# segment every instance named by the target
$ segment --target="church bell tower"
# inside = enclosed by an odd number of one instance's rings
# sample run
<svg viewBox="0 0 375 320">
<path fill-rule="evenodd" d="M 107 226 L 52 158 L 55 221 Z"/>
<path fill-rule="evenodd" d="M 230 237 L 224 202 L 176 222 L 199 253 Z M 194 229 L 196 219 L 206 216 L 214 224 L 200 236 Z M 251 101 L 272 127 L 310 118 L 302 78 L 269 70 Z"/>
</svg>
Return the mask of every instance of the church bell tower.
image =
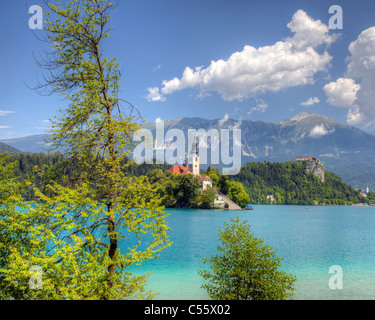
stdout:
<svg viewBox="0 0 375 320">
<path fill-rule="evenodd" d="M 194 135 L 194 140 L 192 145 L 192 149 L 189 155 L 189 171 L 193 173 L 195 175 L 200 176 L 200 167 L 199 158 L 198 147 L 198 143 L 195 136 Z"/>
</svg>

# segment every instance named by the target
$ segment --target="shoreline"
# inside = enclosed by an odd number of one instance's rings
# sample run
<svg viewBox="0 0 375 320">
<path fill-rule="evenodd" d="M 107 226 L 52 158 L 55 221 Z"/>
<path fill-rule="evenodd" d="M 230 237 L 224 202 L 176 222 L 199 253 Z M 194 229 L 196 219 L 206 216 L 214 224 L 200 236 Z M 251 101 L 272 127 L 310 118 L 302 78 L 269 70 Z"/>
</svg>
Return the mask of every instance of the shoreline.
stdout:
<svg viewBox="0 0 375 320">
<path fill-rule="evenodd" d="M 334 204 L 251 204 L 251 206 L 292 206 L 311 207 L 323 206 L 328 207 L 375 207 L 375 204 L 359 203 L 357 204 L 346 204 L 342 205 Z M 165 209 L 190 209 L 194 210 L 198 209 L 203 210 L 238 210 L 243 211 L 241 210 L 248 211 L 252 211 L 245 208 L 238 209 L 220 208 L 216 207 L 212 208 L 197 208 L 169 207 L 165 207 Z"/>
</svg>

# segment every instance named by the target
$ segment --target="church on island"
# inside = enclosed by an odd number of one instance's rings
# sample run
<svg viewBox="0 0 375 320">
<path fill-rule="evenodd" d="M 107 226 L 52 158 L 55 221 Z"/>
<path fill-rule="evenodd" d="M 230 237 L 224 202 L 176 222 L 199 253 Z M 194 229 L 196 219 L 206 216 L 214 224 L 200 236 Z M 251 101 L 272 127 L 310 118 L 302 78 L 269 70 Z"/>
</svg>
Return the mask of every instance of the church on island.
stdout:
<svg viewBox="0 0 375 320">
<path fill-rule="evenodd" d="M 213 187 L 213 182 L 211 178 L 207 175 L 200 175 L 200 165 L 198 147 L 198 143 L 194 137 L 194 141 L 192 145 L 192 149 L 188 157 L 188 165 L 186 162 L 182 165 L 174 165 L 168 170 L 174 174 L 191 174 L 195 176 L 199 177 L 200 186 L 201 192 L 209 188 L 213 188 L 216 193 L 216 198 L 214 202 L 214 207 L 221 208 L 225 207 L 231 210 L 241 210 L 241 207 L 235 203 L 225 195 L 221 193 Z"/>
<path fill-rule="evenodd" d="M 189 163 L 187 166 L 186 162 L 182 165 L 174 165 L 168 170 L 172 173 L 177 174 L 191 174 L 199 177 L 199 181 L 201 186 L 201 191 L 203 191 L 207 189 L 208 188 L 212 188 L 213 186 L 213 182 L 209 176 L 207 175 L 200 175 L 200 167 L 198 147 L 198 143 L 195 138 L 194 140 L 191 152 L 188 156 Z"/>
</svg>

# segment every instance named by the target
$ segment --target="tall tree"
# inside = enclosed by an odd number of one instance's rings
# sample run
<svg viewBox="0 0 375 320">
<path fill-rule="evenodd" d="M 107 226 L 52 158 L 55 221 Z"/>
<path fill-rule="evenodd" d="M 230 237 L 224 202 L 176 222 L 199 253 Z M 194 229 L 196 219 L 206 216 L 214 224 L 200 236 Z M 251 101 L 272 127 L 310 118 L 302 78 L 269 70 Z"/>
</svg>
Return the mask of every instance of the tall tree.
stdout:
<svg viewBox="0 0 375 320">
<path fill-rule="evenodd" d="M 28 298 L 81 299 L 110 299 L 151 298 L 151 294 L 144 289 L 147 275 L 137 276 L 130 272 L 129 267 L 148 259 L 157 257 L 158 252 L 170 244 L 165 217 L 160 205 L 160 201 L 145 178 L 125 176 L 122 165 L 131 151 L 133 134 L 139 128 L 134 106 L 119 97 L 120 70 L 115 58 L 103 58 L 102 42 L 109 34 L 110 10 L 115 6 L 107 0 L 74 0 L 65 5 L 58 1 L 56 5 L 45 1 L 48 10 L 45 21 L 46 38 L 54 49 L 39 64 L 45 71 L 44 80 L 34 88 L 41 93 L 51 94 L 56 93 L 63 95 L 70 104 L 60 109 L 60 113 L 52 123 L 52 143 L 65 149 L 65 160 L 50 170 L 41 173 L 51 178 L 48 188 L 52 198 L 35 189 L 41 204 L 30 207 L 30 213 L 43 221 L 30 229 L 40 249 L 29 252 L 15 251 L 9 264 L 8 279 L 22 277 L 19 284 L 25 287 L 25 282 L 30 276 L 25 269 L 31 264 L 40 266 L 43 271 L 43 290 L 28 291 Z M 70 170 L 69 178 L 61 176 L 68 166 Z M 128 243 L 120 251 L 120 244 L 123 240 Z"/>
</svg>

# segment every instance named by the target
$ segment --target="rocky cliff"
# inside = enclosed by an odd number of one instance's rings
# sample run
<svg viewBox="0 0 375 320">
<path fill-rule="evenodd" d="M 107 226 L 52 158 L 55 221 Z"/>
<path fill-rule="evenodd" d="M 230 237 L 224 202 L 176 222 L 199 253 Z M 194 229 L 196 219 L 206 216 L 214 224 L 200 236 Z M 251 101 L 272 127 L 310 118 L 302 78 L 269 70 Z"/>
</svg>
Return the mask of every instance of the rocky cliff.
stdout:
<svg viewBox="0 0 375 320">
<path fill-rule="evenodd" d="M 305 162 L 307 166 L 307 172 L 313 173 L 321 182 L 324 182 L 325 180 L 325 173 L 323 165 L 321 164 L 319 160 L 317 160 L 311 159 L 313 160 L 309 160 L 305 161 Z"/>
</svg>

